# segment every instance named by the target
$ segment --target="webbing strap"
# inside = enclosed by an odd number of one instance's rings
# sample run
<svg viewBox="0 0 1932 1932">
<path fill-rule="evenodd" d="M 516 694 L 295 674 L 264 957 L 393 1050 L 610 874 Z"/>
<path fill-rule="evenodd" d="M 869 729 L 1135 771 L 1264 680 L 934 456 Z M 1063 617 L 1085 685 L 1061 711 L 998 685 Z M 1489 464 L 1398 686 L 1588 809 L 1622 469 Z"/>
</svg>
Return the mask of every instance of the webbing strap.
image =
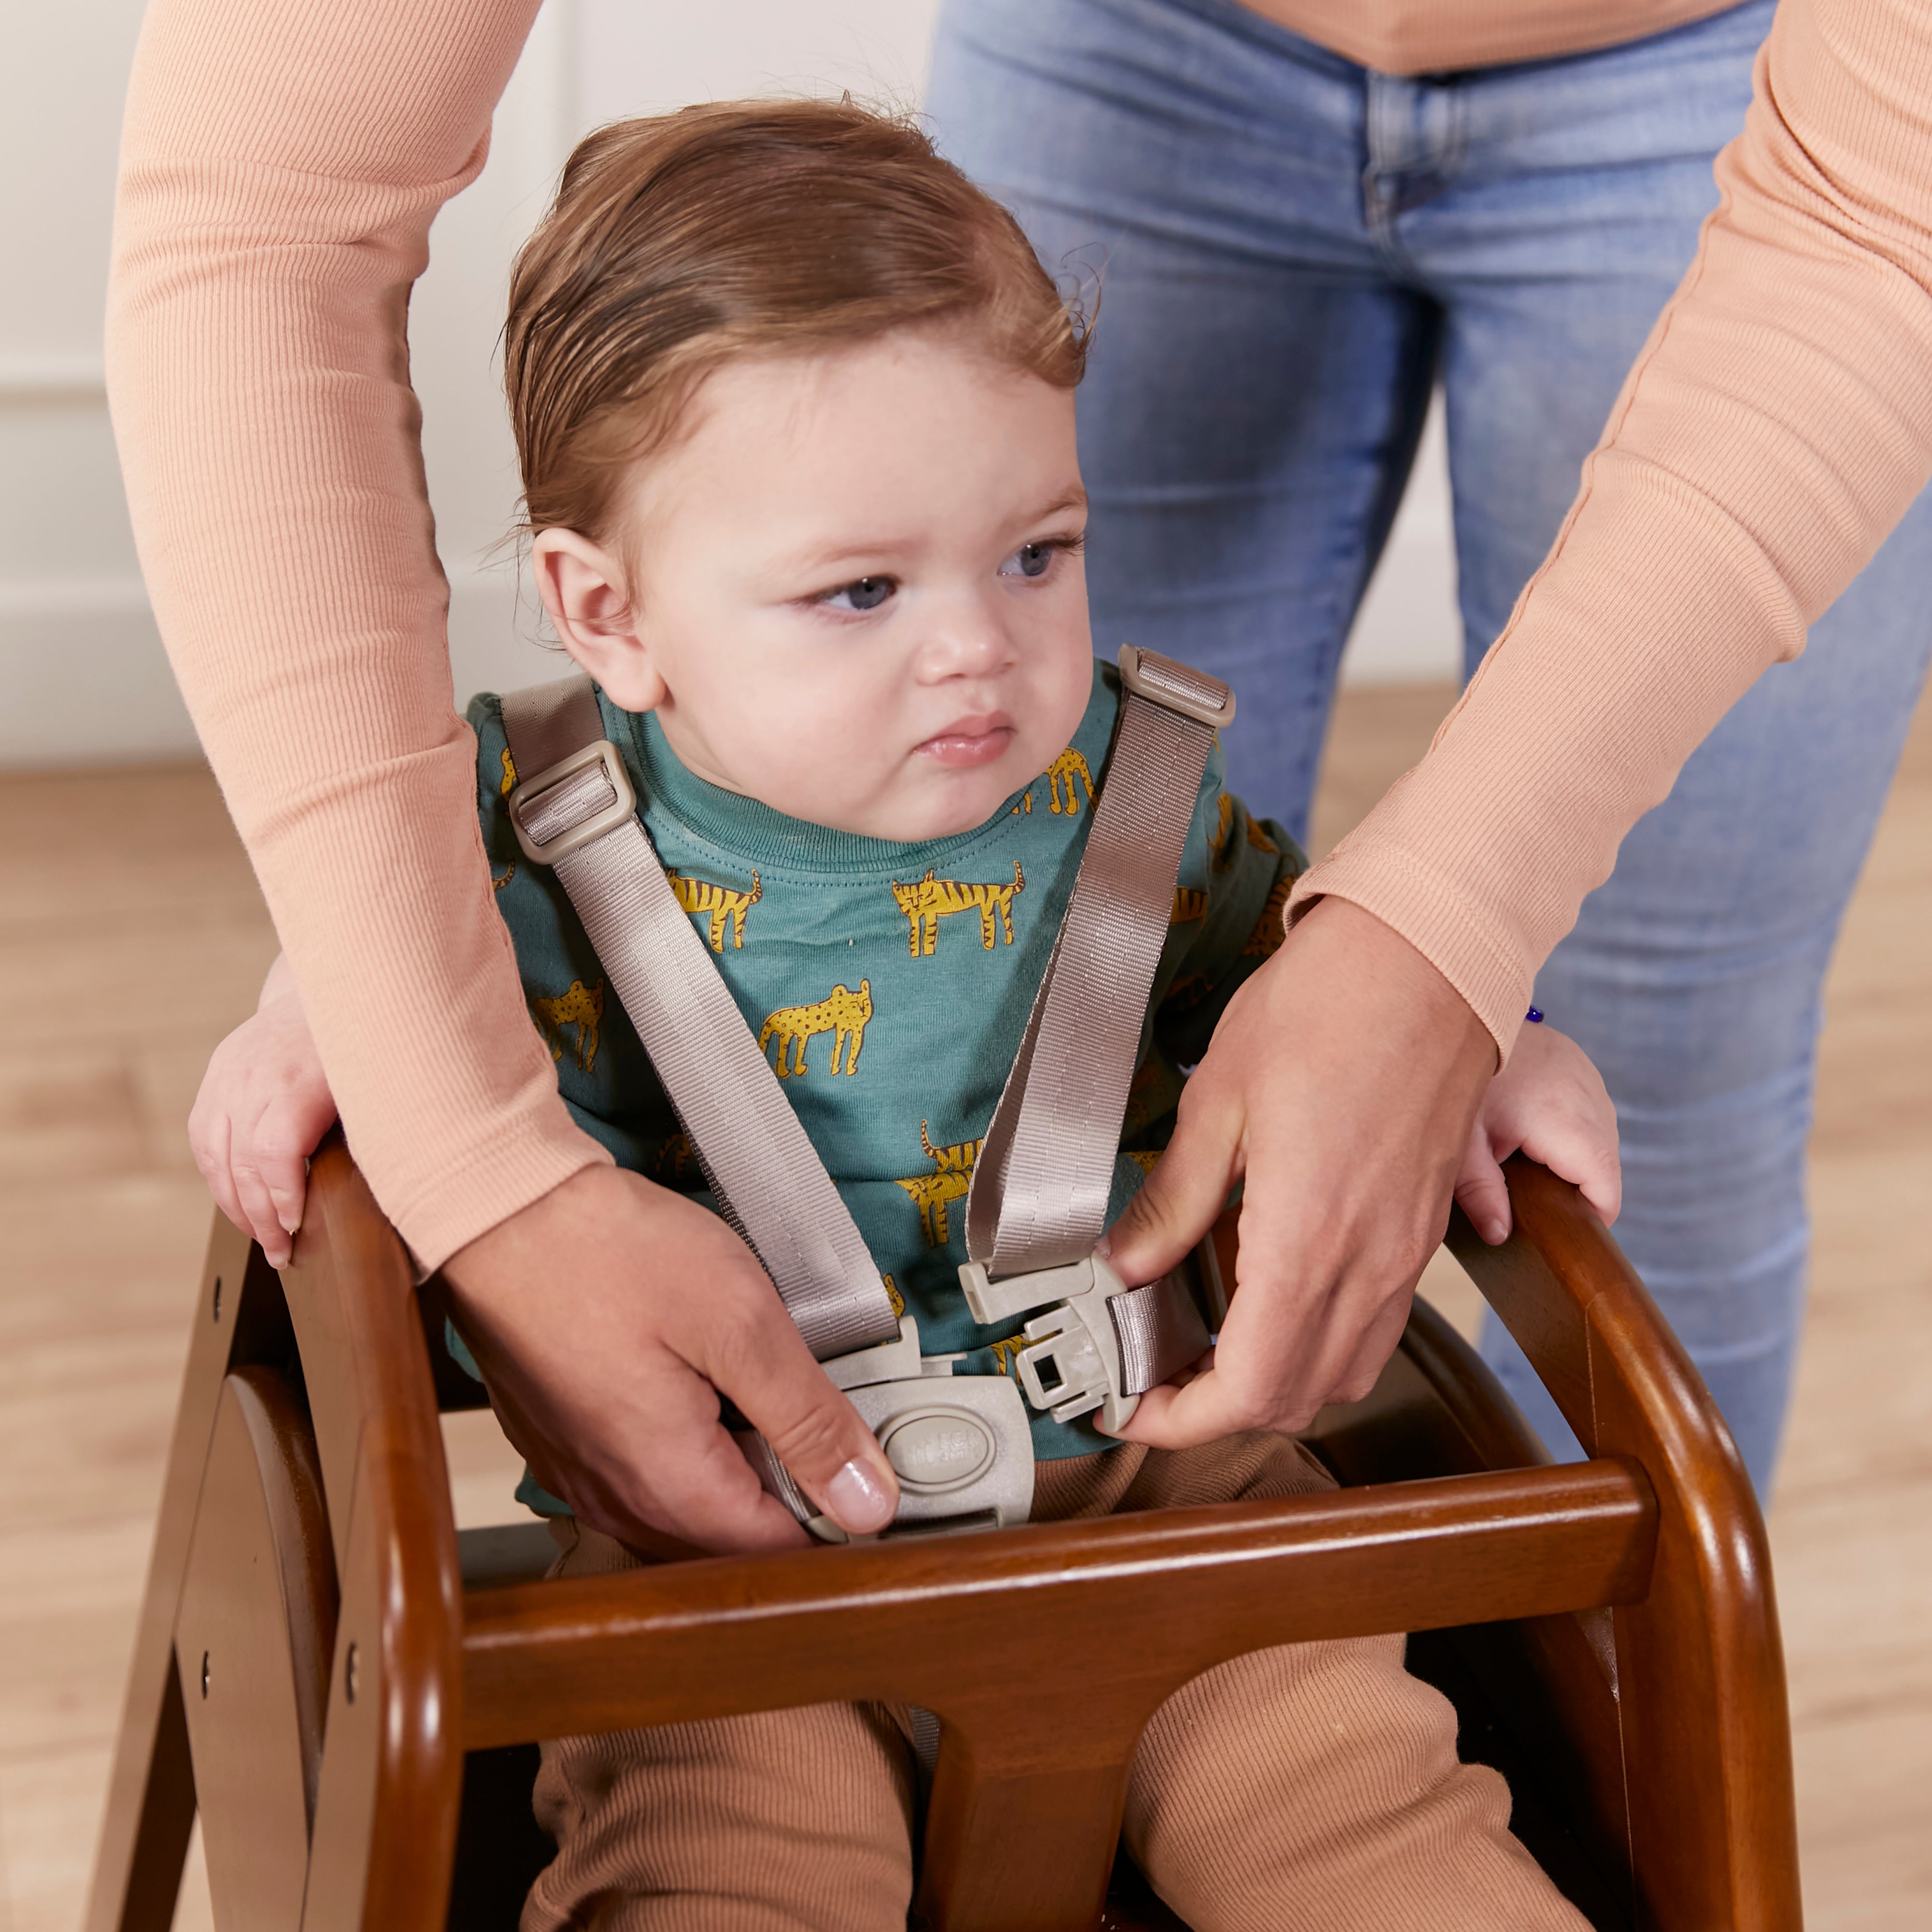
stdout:
<svg viewBox="0 0 1932 1932">
<path fill-rule="evenodd" d="M 638 1032 L 724 1212 L 763 1263 L 814 1357 L 822 1360 L 897 1337 L 899 1328 L 880 1274 L 854 1221 L 668 880 L 638 817 L 627 810 L 618 824 L 552 861 L 610 986 Z M 613 810 L 620 796 L 610 766 L 599 759 L 544 784 L 548 775 L 605 739 L 591 680 L 578 676 L 504 696 L 503 719 L 519 781 L 510 808 L 527 850 L 567 841 L 572 830 Z"/>
<path fill-rule="evenodd" d="M 1172 661 L 1127 646 L 1120 652 L 1124 696 L 1112 758 L 1065 920 L 1014 1064 L 976 1163 L 968 1202 L 968 1252 L 994 1279 L 1072 1264 L 1090 1252 L 1102 1229 L 1124 1113 L 1152 983 L 1168 929 L 1180 861 L 1216 727 L 1232 719 L 1234 699 L 1226 685 Z M 1148 1294 L 1138 1309 L 1115 1310 L 1117 1326 L 1144 1322 L 1148 1331 L 1132 1345 L 1144 1360 L 1160 1354 L 1160 1296 Z"/>
</svg>

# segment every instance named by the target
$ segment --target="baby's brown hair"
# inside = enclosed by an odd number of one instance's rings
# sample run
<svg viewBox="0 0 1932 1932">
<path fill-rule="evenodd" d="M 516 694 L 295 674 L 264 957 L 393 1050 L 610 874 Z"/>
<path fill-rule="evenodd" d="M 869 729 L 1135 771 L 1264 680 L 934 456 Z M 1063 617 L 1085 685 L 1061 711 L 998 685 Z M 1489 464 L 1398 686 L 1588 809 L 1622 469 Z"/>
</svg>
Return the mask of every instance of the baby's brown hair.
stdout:
<svg viewBox="0 0 1932 1932">
<path fill-rule="evenodd" d="M 1070 389 L 1082 375 L 1087 337 L 1010 214 L 942 158 L 913 122 L 849 102 L 772 101 L 716 104 L 608 125 L 581 141 L 567 163 L 555 204 L 517 258 L 506 334 L 506 382 L 524 482 L 526 529 L 562 526 L 604 538 L 622 470 L 673 437 L 700 382 L 737 356 L 824 352 L 905 327 L 958 325 L 992 360 Z"/>
</svg>

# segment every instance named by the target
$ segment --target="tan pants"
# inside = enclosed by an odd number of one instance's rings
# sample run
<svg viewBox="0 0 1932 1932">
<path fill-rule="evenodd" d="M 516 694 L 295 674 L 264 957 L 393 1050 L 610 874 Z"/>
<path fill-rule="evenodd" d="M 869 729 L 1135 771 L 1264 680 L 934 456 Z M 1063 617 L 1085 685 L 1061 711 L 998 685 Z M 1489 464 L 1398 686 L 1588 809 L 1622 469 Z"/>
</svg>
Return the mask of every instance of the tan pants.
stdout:
<svg viewBox="0 0 1932 1932">
<path fill-rule="evenodd" d="M 1159 1710 L 1144 1733 L 1131 1775 L 1123 1830 L 1129 1847 L 1160 1895 L 1192 1928 L 1316 1932 L 1588 1932 L 1586 1924 L 1508 1831 L 1509 1794 L 1498 1774 L 1457 1761 L 1452 1707 L 1402 1668 L 1403 1639 L 1390 1637 L 1283 1646 L 1232 1660 L 1185 1685 Z M 914 1762 L 904 1714 L 880 1704 L 831 1706 L 566 1740 L 545 1745 L 534 1799 L 538 1817 L 560 1848 L 525 1904 L 523 1932 L 903 1932 L 913 1888 Z M 1317 1491 L 1332 1480 L 1289 1439 L 1257 1433 L 1182 1453 L 1123 1448 L 1039 1466 L 1034 1519 L 1051 1520 Z M 632 1558 L 611 1540 L 565 1522 L 559 1574 L 598 1574 L 631 1567 Z"/>
</svg>

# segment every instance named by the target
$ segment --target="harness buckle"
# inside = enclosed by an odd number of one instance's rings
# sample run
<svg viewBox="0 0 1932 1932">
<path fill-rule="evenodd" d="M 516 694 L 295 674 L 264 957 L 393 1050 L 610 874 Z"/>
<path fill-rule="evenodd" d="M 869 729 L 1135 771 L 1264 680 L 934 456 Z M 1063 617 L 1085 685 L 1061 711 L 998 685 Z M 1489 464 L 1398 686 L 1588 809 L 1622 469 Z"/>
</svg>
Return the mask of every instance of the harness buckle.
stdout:
<svg viewBox="0 0 1932 1932">
<path fill-rule="evenodd" d="M 1030 1403 L 1064 1424 L 1098 1409 L 1103 1428 L 1115 1432 L 1132 1416 L 1142 1394 L 1205 1352 L 1210 1338 L 1185 1264 L 1151 1282 L 1130 1288 L 1108 1262 L 1095 1253 L 1074 1264 L 992 1280 L 983 1263 L 968 1262 L 958 1269 L 962 1288 L 976 1322 L 999 1322 L 1045 1306 L 1022 1330 L 1030 1343 L 1016 1358 L 1018 1378 Z"/>
<path fill-rule="evenodd" d="M 524 855 L 532 864 L 549 866 L 635 817 L 636 796 L 617 747 L 608 739 L 599 739 L 516 784 L 508 796 L 508 808 L 512 826 Z"/>
<path fill-rule="evenodd" d="M 900 1505 L 893 1523 L 877 1536 L 854 1538 L 815 1510 L 760 1436 L 747 1432 L 737 1438 L 764 1484 L 818 1539 L 828 1542 L 866 1541 L 1010 1526 L 1028 1520 L 1033 1502 L 1034 1468 L 1030 1424 L 1019 1390 L 1005 1376 L 952 1375 L 959 1354 L 922 1356 L 915 1319 L 902 1315 L 899 1338 L 820 1364 L 876 1436 L 900 1485 Z"/>
<path fill-rule="evenodd" d="M 1026 1324 L 1022 1331 L 1031 1345 L 1016 1357 L 1017 1372 L 1030 1403 L 1063 1424 L 1098 1409 L 1104 1429 L 1115 1431 L 1130 1419 L 1138 1406 L 1138 1394 L 1128 1392 L 1118 1334 L 1107 1304 L 1130 1291 L 1112 1266 L 1096 1254 L 1076 1263 L 992 1280 L 980 1262 L 962 1264 L 958 1274 L 969 1308 L 978 1323 L 1000 1322 L 1042 1306 L 1047 1311 Z M 1050 1368 L 1054 1380 L 1047 1382 L 1042 1370 Z"/>
</svg>

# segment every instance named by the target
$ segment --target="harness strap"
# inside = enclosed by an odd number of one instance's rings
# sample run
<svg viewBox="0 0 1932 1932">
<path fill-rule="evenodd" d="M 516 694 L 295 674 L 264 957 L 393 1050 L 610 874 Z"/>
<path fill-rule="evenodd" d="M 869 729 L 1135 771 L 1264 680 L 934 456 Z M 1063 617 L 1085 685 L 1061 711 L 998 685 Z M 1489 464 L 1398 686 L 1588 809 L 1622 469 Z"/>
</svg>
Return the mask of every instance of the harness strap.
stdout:
<svg viewBox="0 0 1932 1932">
<path fill-rule="evenodd" d="M 966 1213 L 968 1254 L 992 1280 L 1066 1266 L 1089 1254 L 1103 1228 L 1120 1133 L 1154 979 L 1166 935 L 1179 865 L 1214 733 L 1234 716 L 1234 696 L 1224 683 L 1167 658 L 1127 645 L 1119 655 L 1125 693 L 1112 754 L 1066 918 L 974 1171 Z M 1109 1300 L 1128 1394 L 1143 1393 L 1204 1350 L 1208 1335 L 1183 1283 L 1170 1276 Z"/>
<path fill-rule="evenodd" d="M 508 802 L 512 821 L 527 856 L 553 868 L 583 922 L 595 953 L 657 1072 L 724 1215 L 757 1254 L 814 1357 L 823 1360 L 897 1338 L 900 1330 L 881 1277 L 850 1215 L 668 882 L 641 821 L 623 762 L 607 738 L 591 680 L 578 676 L 504 696 L 502 712 L 518 782 Z"/>
</svg>

